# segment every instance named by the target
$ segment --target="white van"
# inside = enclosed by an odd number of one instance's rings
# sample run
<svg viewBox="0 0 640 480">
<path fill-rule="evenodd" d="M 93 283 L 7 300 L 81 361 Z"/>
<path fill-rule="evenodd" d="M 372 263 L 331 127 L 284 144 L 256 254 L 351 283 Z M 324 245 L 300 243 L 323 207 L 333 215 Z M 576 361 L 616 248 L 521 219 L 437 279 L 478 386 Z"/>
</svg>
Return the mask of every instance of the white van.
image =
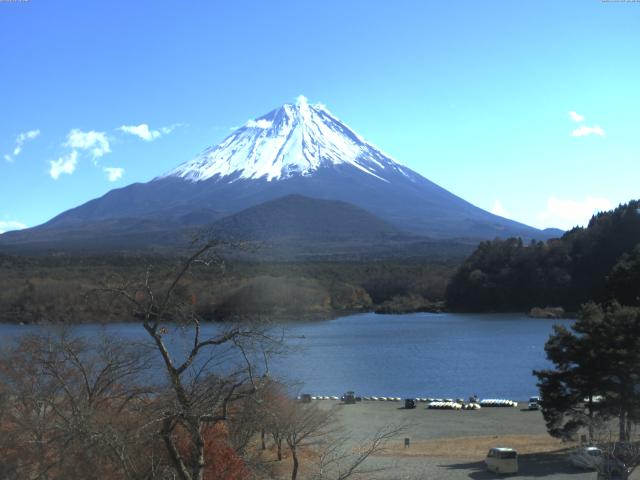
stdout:
<svg viewBox="0 0 640 480">
<path fill-rule="evenodd" d="M 528 410 L 539 410 L 540 406 L 540 397 L 538 396 L 533 396 L 535 397 L 530 397 L 528 405 Z"/>
<path fill-rule="evenodd" d="M 517 451 L 513 449 L 500 447 L 498 448 L 491 448 L 488 453 L 485 462 L 487 469 L 495 473 L 512 474 L 518 473 L 518 468 Z"/>
</svg>

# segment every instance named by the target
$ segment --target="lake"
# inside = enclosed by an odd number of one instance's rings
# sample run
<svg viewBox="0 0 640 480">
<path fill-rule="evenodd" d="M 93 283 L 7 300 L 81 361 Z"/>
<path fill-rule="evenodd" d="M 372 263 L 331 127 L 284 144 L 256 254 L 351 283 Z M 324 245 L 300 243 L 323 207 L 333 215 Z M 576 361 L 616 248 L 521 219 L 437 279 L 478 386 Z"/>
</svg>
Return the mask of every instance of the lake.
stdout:
<svg viewBox="0 0 640 480">
<path fill-rule="evenodd" d="M 544 355 L 544 345 L 555 323 L 570 325 L 570 320 L 534 319 L 515 314 L 437 314 L 423 313 L 399 315 L 379 315 L 368 313 L 328 320 L 281 325 L 287 337 L 287 343 L 295 348 L 285 356 L 273 359 L 270 367 L 273 375 L 283 377 L 292 382 L 303 382 L 298 391 L 319 395 L 339 395 L 351 389 L 360 395 L 411 397 L 467 397 L 475 393 L 482 398 L 508 398 L 522 400 L 537 394 L 536 380 L 530 372 L 550 366 Z M 144 340 L 146 333 L 137 324 L 113 324 L 108 326 L 96 325 L 81 325 L 70 327 L 77 333 L 90 336 L 105 333 L 133 340 Z M 22 334 L 39 330 L 44 327 L 2 324 L 0 328 L 0 336 L 5 342 Z M 207 324 L 206 331 L 218 328 Z"/>
</svg>

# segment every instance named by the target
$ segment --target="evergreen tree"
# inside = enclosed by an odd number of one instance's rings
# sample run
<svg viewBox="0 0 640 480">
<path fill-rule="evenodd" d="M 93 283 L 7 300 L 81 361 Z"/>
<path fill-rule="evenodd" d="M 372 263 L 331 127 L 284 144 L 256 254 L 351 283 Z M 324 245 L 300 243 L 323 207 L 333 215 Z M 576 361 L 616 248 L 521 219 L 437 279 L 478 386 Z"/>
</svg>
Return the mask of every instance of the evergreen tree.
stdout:
<svg viewBox="0 0 640 480">
<path fill-rule="evenodd" d="M 554 368 L 534 372 L 539 381 L 538 385 L 542 396 L 542 410 L 550 435 L 562 438 L 573 438 L 585 426 L 589 431 L 590 440 L 593 440 L 593 427 L 596 422 L 617 417 L 619 425 L 619 437 L 622 442 L 628 440 L 631 427 L 640 420 L 640 314 L 638 310 L 614 304 L 605 310 L 593 303 L 583 306 L 580 319 L 569 329 L 557 325 L 545 346 L 548 359 L 554 364 Z"/>
<path fill-rule="evenodd" d="M 612 270 L 608 278 L 608 286 L 611 293 L 624 304 L 631 305 L 640 305 L 640 242 L 632 252 L 623 254 Z"/>
<path fill-rule="evenodd" d="M 561 306 L 570 311 L 577 311 L 581 305 L 588 301 L 607 302 L 615 298 L 628 305 L 640 305 L 640 200 L 634 200 L 611 211 L 595 214 L 586 228 L 577 227 L 564 234 L 562 238 L 541 242 L 530 242 L 527 246 L 519 239 L 494 240 L 480 243 L 476 250 L 459 268 L 447 287 L 446 302 L 449 308 L 462 311 L 524 311 L 534 307 Z"/>
</svg>

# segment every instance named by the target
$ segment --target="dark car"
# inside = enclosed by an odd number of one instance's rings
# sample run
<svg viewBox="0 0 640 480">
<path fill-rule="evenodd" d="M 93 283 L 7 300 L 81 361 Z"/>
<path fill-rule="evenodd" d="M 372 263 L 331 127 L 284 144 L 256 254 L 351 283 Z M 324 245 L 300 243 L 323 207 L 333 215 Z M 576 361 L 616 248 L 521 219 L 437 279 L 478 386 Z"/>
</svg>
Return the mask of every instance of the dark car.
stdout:
<svg viewBox="0 0 640 480">
<path fill-rule="evenodd" d="M 404 400 L 405 403 L 404 408 L 407 409 L 412 409 L 416 408 L 416 403 L 415 399 L 409 398 L 408 398 Z"/>
<path fill-rule="evenodd" d="M 355 404 L 356 402 L 356 397 L 354 392 L 352 391 L 347 391 L 341 398 L 342 402 L 346 404 Z"/>
<path fill-rule="evenodd" d="M 598 470 L 597 479 L 600 480 L 627 480 L 631 473 L 631 469 L 622 461 L 610 455 L 606 456 L 602 465 Z"/>
</svg>

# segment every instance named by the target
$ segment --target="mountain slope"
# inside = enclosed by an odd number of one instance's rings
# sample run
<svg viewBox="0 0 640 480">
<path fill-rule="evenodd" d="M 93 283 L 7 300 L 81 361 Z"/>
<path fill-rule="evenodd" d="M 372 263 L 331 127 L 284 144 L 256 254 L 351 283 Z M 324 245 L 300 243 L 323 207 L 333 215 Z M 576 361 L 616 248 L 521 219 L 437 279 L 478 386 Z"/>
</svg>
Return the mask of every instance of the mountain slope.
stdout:
<svg viewBox="0 0 640 480">
<path fill-rule="evenodd" d="M 244 210 L 216 222 L 212 226 L 212 230 L 235 239 L 253 241 L 287 241 L 311 243 L 346 241 L 354 241 L 381 242 L 395 238 L 408 237 L 397 229 L 364 210 L 344 202 L 314 199 L 298 195 L 289 195 Z"/>
<path fill-rule="evenodd" d="M 207 149 L 193 159 L 147 183 L 139 183 L 111 191 L 105 195 L 61 214 L 41 226 L 0 237 L 0 244 L 20 242 L 31 243 L 54 237 L 64 243 L 65 232 L 73 231 L 79 241 L 83 232 L 100 231 L 103 236 L 116 238 L 123 230 L 142 239 L 146 231 L 155 232 L 158 227 L 175 230 L 206 225 L 250 207 L 281 197 L 294 194 L 320 199 L 346 202 L 369 212 L 400 231 L 436 238 L 491 239 L 497 237 L 519 236 L 525 239 L 546 239 L 554 234 L 497 216 L 478 208 L 444 189 L 394 160 L 366 141 L 334 116 L 322 104 L 310 105 L 302 98 L 296 105 L 288 104 L 254 120 L 235 131 L 218 145 Z"/>
</svg>

